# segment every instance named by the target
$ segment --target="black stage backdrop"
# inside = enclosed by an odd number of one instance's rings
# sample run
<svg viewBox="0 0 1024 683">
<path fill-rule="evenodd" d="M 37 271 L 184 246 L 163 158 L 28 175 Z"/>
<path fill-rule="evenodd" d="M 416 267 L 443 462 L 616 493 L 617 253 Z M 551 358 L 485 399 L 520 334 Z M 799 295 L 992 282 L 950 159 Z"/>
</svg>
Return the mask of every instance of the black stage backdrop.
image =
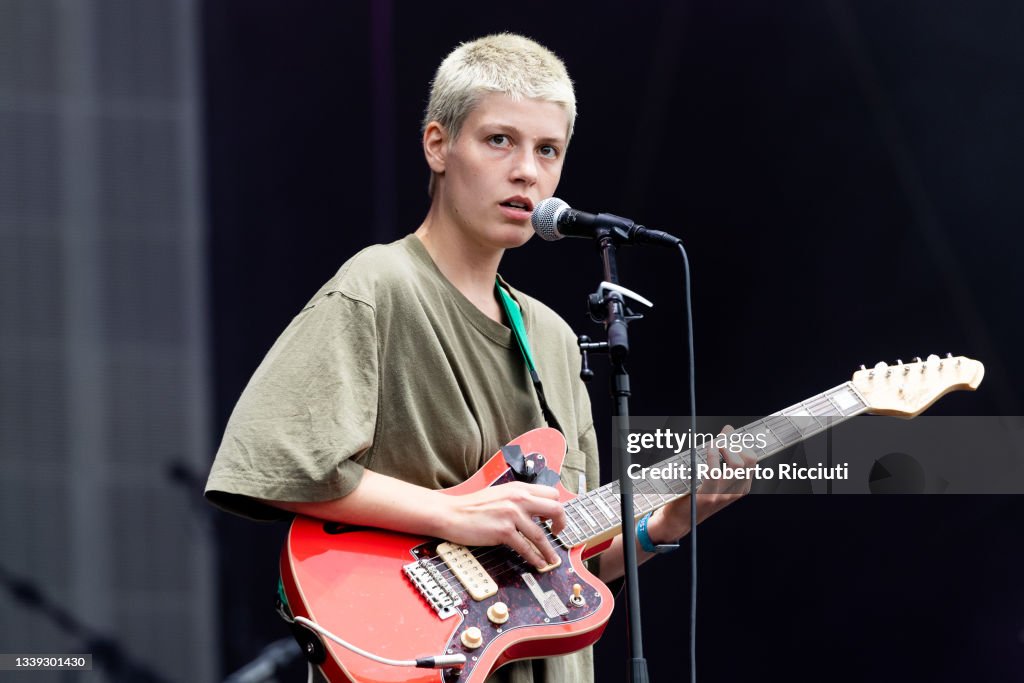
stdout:
<svg viewBox="0 0 1024 683">
<path fill-rule="evenodd" d="M 1017 263 L 1021 234 L 1024 122 L 1024 7 L 1016 3 L 878 2 L 587 3 L 571 7 L 533 1 L 486 9 L 478 3 L 429 4 L 221 0 L 202 4 L 217 426 L 222 428 L 241 389 L 276 336 L 319 286 L 355 251 L 373 242 L 396 240 L 416 227 L 429 205 L 418 128 L 433 69 L 456 43 L 495 31 L 522 31 L 558 52 L 575 80 L 580 113 L 558 195 L 579 208 L 623 214 L 683 236 L 693 264 L 699 414 L 764 415 L 845 380 L 859 364 L 949 351 L 982 359 L 989 370 L 980 393 L 949 395 L 933 408 L 934 414 L 1021 415 L 1023 293 Z M 1018 497 L 887 497 L 761 496 L 748 498 L 701 526 L 699 657 L 701 680 L 1017 680 L 1024 669 L 1024 594 L 1019 536 L 1024 500 Z M 622 282 L 658 303 L 649 318 L 633 326 L 634 415 L 687 413 L 681 273 L 672 254 L 624 250 L 620 260 Z M 272 612 L 281 525 L 258 525 L 220 515 L 224 670 L 235 670 L 285 631 Z M 599 331 L 583 315 L 584 296 L 600 278 L 592 244 L 580 240 L 550 245 L 536 240 L 505 257 L 503 275 L 556 308 L 580 333 Z M 643 567 L 643 614 L 652 681 L 678 680 L 686 669 L 689 562 L 684 551 Z M 625 678 L 625 634 L 621 604 L 597 650 L 599 682 Z M 609 439 L 605 362 L 599 359 L 592 394 L 603 445 Z"/>
</svg>

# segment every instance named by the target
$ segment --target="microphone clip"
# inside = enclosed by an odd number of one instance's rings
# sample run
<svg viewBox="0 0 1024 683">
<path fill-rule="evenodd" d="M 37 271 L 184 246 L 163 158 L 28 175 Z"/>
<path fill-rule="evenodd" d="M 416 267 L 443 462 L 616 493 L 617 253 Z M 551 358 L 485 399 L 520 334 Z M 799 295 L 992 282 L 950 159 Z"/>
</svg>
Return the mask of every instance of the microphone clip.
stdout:
<svg viewBox="0 0 1024 683">
<path fill-rule="evenodd" d="M 603 280 L 595 293 L 588 295 L 588 313 L 592 321 L 599 324 L 604 322 L 607 316 L 607 307 L 609 300 L 616 300 L 623 304 L 624 316 L 625 320 L 630 321 L 642 319 L 644 315 L 633 312 L 624 302 L 629 301 L 635 302 L 652 309 L 654 304 L 643 296 L 620 285 Z"/>
</svg>

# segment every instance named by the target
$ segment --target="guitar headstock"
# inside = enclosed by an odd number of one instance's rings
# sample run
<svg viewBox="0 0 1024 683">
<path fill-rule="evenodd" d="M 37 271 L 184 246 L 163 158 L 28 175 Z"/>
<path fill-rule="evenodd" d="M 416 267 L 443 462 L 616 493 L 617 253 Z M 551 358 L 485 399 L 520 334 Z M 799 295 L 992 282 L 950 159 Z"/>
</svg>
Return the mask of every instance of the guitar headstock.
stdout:
<svg viewBox="0 0 1024 683">
<path fill-rule="evenodd" d="M 943 359 L 933 354 L 923 361 L 919 358 L 905 364 L 898 360 L 895 366 L 880 362 L 870 369 L 863 367 L 853 375 L 852 383 L 866 403 L 869 412 L 874 414 L 907 417 L 916 416 L 945 394 L 955 390 L 975 390 L 980 384 L 984 375 L 983 363 L 962 356 L 954 357 L 949 354 Z"/>
</svg>

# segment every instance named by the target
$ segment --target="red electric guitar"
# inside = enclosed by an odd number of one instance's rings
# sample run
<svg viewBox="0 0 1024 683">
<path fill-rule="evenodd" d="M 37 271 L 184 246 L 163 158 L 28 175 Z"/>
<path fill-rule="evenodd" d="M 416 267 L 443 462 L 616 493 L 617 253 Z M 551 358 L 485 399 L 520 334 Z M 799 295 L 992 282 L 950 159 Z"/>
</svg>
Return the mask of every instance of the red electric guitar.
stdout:
<svg viewBox="0 0 1024 683">
<path fill-rule="evenodd" d="M 556 486 L 568 520 L 566 528 L 552 539 L 561 563 L 540 572 L 505 546 L 469 548 L 440 540 L 296 517 L 280 559 L 283 584 L 291 613 L 377 656 L 405 662 L 404 666 L 380 663 L 297 625 L 301 640 L 330 681 L 387 682 L 479 683 L 500 666 L 513 660 L 567 654 L 596 642 L 613 610 L 613 598 L 606 586 L 585 568 L 582 560 L 603 551 L 621 526 L 617 481 L 576 497 L 557 481 L 566 447 L 561 433 L 545 427 L 520 436 L 498 452 L 471 479 L 444 491 L 455 496 L 520 479 L 525 471 L 534 482 Z M 850 381 L 736 431 L 769 436 L 764 448 L 750 448 L 761 460 L 862 412 L 912 418 L 952 389 L 976 389 L 985 374 L 982 364 L 972 359 L 931 356 L 925 361 L 860 370 Z M 641 515 L 689 493 L 686 479 L 634 481 L 636 515 Z M 464 655 L 464 661 L 444 669 L 446 662 L 434 662 L 437 668 L 408 668 L 415 659 L 429 667 L 429 657 Z M 688 462 L 688 452 L 669 458 Z"/>
</svg>

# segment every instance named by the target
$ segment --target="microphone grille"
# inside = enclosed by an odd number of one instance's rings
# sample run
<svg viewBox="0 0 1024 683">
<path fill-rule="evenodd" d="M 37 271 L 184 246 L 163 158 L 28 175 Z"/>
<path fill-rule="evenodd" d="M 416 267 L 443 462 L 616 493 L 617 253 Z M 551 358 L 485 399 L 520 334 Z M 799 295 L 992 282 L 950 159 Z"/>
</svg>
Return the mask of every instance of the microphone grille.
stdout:
<svg viewBox="0 0 1024 683">
<path fill-rule="evenodd" d="M 540 202 L 534 209 L 531 216 L 531 223 L 536 233 L 545 240 L 552 241 L 561 239 L 565 236 L 559 232 L 557 225 L 559 215 L 570 206 L 567 203 L 555 197 L 551 197 Z"/>
</svg>

